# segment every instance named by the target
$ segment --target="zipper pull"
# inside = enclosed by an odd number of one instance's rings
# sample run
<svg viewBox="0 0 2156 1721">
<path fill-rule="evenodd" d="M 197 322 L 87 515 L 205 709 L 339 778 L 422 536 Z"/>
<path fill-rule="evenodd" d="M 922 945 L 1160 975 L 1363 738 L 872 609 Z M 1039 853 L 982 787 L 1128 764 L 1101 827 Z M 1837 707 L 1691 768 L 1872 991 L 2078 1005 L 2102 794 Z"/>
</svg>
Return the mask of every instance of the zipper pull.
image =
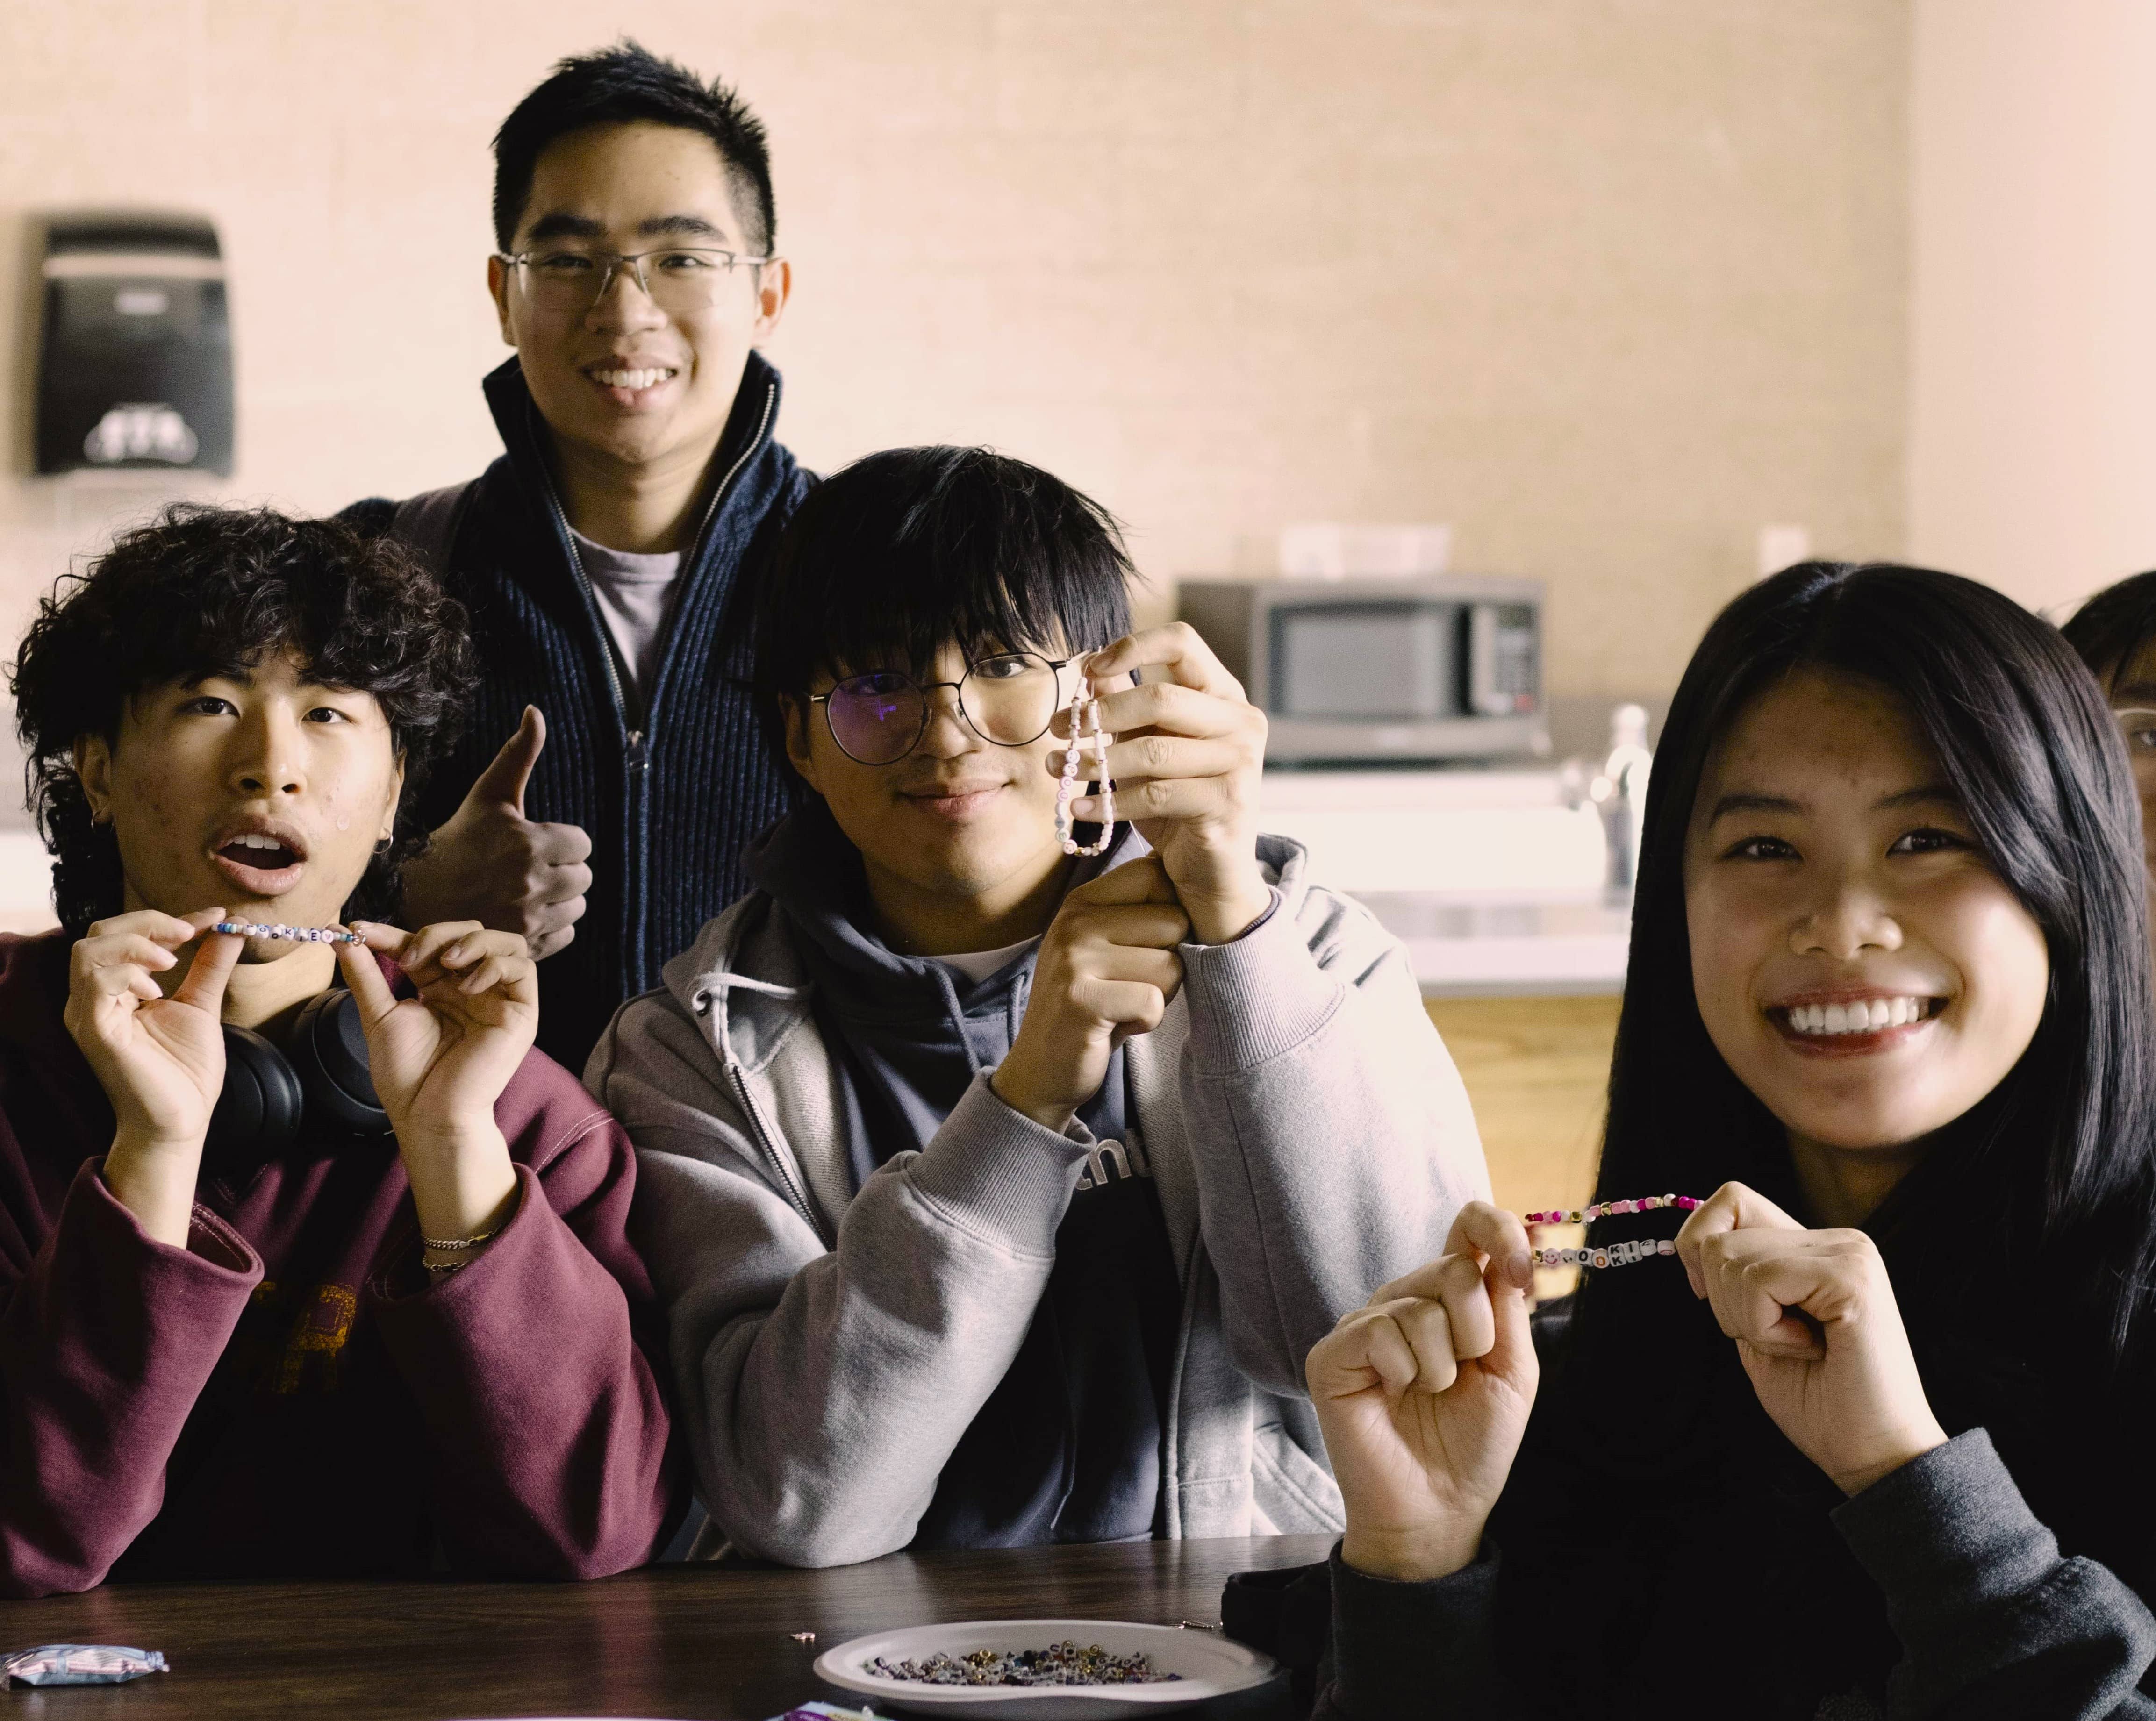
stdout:
<svg viewBox="0 0 2156 1721">
<path fill-rule="evenodd" d="M 628 733 L 627 761 L 629 768 L 635 771 L 642 771 L 648 766 L 648 749 L 645 734 L 641 730 L 632 730 Z"/>
</svg>

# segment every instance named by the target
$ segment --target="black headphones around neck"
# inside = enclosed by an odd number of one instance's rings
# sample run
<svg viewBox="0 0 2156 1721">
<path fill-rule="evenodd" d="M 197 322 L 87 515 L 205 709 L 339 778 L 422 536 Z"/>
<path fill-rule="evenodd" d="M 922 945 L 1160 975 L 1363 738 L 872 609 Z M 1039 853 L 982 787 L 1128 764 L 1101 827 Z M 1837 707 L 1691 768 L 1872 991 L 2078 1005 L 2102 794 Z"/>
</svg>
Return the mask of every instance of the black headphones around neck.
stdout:
<svg viewBox="0 0 2156 1721">
<path fill-rule="evenodd" d="M 304 1126 L 330 1136 L 366 1139 L 388 1135 L 392 1127 L 371 1079 L 367 1048 L 355 999 L 346 989 L 334 988 L 314 998 L 302 1009 L 284 1048 L 252 1029 L 225 1024 L 226 1076 L 204 1140 L 206 1155 L 259 1162 L 280 1157 L 296 1145 Z"/>
</svg>

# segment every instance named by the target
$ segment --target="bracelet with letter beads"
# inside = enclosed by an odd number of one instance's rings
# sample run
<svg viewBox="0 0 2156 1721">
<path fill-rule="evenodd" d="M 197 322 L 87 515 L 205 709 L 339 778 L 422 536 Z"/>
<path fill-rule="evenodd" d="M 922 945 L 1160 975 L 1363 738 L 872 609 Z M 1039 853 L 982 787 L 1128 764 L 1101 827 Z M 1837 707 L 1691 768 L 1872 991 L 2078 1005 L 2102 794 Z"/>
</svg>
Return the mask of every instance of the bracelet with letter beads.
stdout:
<svg viewBox="0 0 2156 1721">
<path fill-rule="evenodd" d="M 1534 1266 L 1548 1268 L 1573 1267 L 1599 1269 L 1628 1265 L 1647 1259 L 1676 1254 L 1673 1239 L 1631 1241 L 1597 1247 L 1548 1247 L 1530 1251 Z"/>
<path fill-rule="evenodd" d="M 228 920 L 216 923 L 208 930 L 213 933 L 284 941 L 361 945 L 365 941 L 362 935 L 333 927 L 302 927 L 277 924 L 260 924 Z"/>
</svg>

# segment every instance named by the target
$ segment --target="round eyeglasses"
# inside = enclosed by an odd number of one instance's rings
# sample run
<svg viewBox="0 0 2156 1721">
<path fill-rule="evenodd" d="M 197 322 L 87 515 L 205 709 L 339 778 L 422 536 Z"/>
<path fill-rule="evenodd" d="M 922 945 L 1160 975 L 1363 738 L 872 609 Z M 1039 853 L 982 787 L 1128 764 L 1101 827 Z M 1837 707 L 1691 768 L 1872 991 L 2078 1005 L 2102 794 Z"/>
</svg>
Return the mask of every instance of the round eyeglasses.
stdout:
<svg viewBox="0 0 2156 1721">
<path fill-rule="evenodd" d="M 822 704 L 832 740 L 850 759 L 870 766 L 893 765 L 912 753 L 926 733 L 932 716 L 932 694 L 944 686 L 956 689 L 958 712 L 974 733 L 992 744 L 1014 747 L 1029 745 L 1046 733 L 1060 705 L 1060 672 L 1078 658 L 1050 660 L 1030 652 L 1003 653 L 971 661 L 959 681 L 921 684 L 900 671 L 878 670 L 845 678 L 824 692 L 807 696 L 810 704 Z"/>
<path fill-rule="evenodd" d="M 2156 781 L 2156 710 L 2145 708 L 2128 708 L 2113 709 L 2113 715 L 2122 732 L 2137 779 L 2145 782 Z"/>
<path fill-rule="evenodd" d="M 618 272 L 625 273 L 659 309 L 674 315 L 710 309 L 737 267 L 758 268 L 776 259 L 773 256 L 753 257 L 709 248 L 675 248 L 633 254 L 561 248 L 496 254 L 498 261 L 516 271 L 525 295 L 536 310 L 585 314 L 604 296 Z"/>
</svg>

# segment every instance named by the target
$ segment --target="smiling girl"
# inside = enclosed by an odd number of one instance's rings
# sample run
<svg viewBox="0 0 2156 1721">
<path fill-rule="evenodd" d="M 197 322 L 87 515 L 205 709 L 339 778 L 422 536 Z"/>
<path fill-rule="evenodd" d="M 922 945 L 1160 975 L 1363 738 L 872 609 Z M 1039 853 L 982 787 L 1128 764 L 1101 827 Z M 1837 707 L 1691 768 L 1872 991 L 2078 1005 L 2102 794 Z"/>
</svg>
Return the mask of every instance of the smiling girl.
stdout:
<svg viewBox="0 0 2156 1721">
<path fill-rule="evenodd" d="M 1333 1714 L 2150 1715 L 2133 1688 L 2156 1649 L 2156 1626 L 2138 1597 L 2153 1575 L 2144 1445 L 2155 1053 L 2134 787 L 2101 692 L 2056 633 L 1996 593 L 1953 576 L 1902 568 L 1804 565 L 1747 593 L 1708 631 L 1672 705 L 1651 790 L 1598 1200 L 1707 1196 L 1676 1237 L 1678 1257 L 1590 1273 L 1542 1397 L 1527 1320 L 1528 1235 L 1516 1218 L 1479 1203 L 1461 1215 L 1445 1256 L 1380 1291 L 1312 1351 L 1308 1378 L 1347 1504 L 1348 1532 L 1334 1560 L 1337 1677 L 1325 1701 Z M 1669 1237 L 1671 1213 L 1601 1221 L 1594 1242 Z"/>
</svg>

